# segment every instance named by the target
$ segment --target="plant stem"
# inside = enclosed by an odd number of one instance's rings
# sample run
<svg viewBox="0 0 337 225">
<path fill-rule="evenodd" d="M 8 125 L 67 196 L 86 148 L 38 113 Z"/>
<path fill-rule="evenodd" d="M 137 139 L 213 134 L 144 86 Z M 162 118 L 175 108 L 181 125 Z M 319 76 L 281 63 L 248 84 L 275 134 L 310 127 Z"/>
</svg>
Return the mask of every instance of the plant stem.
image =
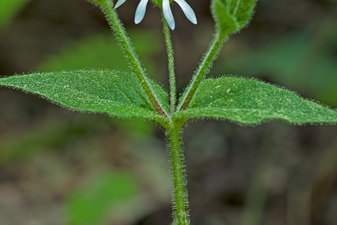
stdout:
<svg viewBox="0 0 337 225">
<path fill-rule="evenodd" d="M 167 50 L 169 67 L 169 71 L 170 89 L 170 99 L 171 111 L 171 115 L 173 115 L 175 111 L 176 103 L 176 82 L 174 68 L 174 63 L 173 50 L 170 33 L 170 30 L 164 16 L 163 17 L 162 22 L 163 22 L 165 38 Z"/>
<path fill-rule="evenodd" d="M 113 4 L 111 0 L 106 0 L 102 3 L 100 3 L 101 6 L 106 15 L 111 27 L 120 43 L 133 69 L 141 83 L 141 84 L 150 100 L 155 110 L 161 115 L 169 119 L 168 113 L 164 111 L 164 108 L 160 104 L 151 87 L 148 80 L 145 70 L 142 66 L 140 61 L 128 36 L 116 12 L 113 8 Z"/>
<path fill-rule="evenodd" d="M 181 111 L 186 109 L 187 108 L 195 93 L 197 89 L 204 77 L 209 71 L 212 64 L 220 50 L 227 37 L 224 37 L 218 34 L 216 34 L 208 50 L 204 56 L 191 82 L 187 88 L 183 96 L 183 99 L 179 105 L 177 111 Z"/>
<path fill-rule="evenodd" d="M 173 207 L 175 210 L 175 223 L 173 224 L 180 225 L 189 225 L 188 217 L 188 213 L 186 210 L 188 207 L 187 190 L 185 186 L 186 184 L 185 178 L 183 172 L 183 164 L 184 157 L 181 151 L 180 146 L 180 141 L 179 132 L 181 125 L 177 125 L 176 123 L 172 122 L 173 124 L 169 130 L 171 149 L 172 168 L 174 187 L 174 192 Z"/>
</svg>

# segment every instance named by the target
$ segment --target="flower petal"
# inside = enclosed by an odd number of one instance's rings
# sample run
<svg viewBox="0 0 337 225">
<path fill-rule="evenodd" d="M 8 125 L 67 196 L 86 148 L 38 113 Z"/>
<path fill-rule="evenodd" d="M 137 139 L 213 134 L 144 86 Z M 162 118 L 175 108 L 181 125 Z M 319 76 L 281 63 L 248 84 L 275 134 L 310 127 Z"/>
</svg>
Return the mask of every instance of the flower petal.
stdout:
<svg viewBox="0 0 337 225">
<path fill-rule="evenodd" d="M 187 4 L 185 0 L 174 0 L 175 2 L 179 4 L 179 5 L 183 11 L 185 15 L 188 19 L 189 20 L 194 24 L 197 24 L 197 19 L 195 14 L 192 8 Z"/>
<path fill-rule="evenodd" d="M 115 6 L 114 8 L 116 9 L 117 8 L 123 4 L 126 0 L 118 0 L 118 1 Z"/>
<path fill-rule="evenodd" d="M 170 3 L 169 0 L 163 0 L 162 4 L 163 12 L 165 18 L 170 28 L 173 30 L 175 29 L 175 23 L 173 15 L 170 7 Z"/>
<path fill-rule="evenodd" d="M 135 24 L 139 24 L 143 19 L 145 15 L 146 11 L 147 4 L 149 0 L 141 0 L 136 10 L 135 18 L 134 20 Z"/>
</svg>

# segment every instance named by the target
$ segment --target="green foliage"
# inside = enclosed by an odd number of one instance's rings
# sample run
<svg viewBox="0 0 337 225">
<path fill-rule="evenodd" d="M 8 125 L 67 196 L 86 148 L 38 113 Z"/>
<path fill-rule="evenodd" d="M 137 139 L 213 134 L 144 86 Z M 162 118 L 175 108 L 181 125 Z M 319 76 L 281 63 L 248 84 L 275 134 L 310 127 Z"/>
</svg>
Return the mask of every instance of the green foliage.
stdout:
<svg viewBox="0 0 337 225">
<path fill-rule="evenodd" d="M 66 205 L 67 220 L 69 225 L 94 225 L 102 224 L 105 220 L 109 219 L 109 216 L 113 215 L 114 211 L 133 200 L 136 196 L 137 192 L 140 187 L 135 177 L 129 173 L 120 171 L 120 172 L 109 173 L 103 174 L 97 177 L 87 185 L 80 189 L 75 191 L 67 198 Z"/>
<path fill-rule="evenodd" d="M 256 124 L 268 119 L 281 119 L 295 124 L 310 123 L 320 123 L 324 122 L 331 123 L 337 123 L 337 112 L 313 102 L 301 98 L 296 94 L 287 90 L 280 88 L 255 80 L 231 77 L 225 77 L 216 79 L 207 79 L 203 81 L 187 109 L 179 112 L 173 117 L 176 119 L 188 119 L 198 117 L 206 117 L 222 119 L 228 119 L 243 124 Z"/>
<path fill-rule="evenodd" d="M 61 48 L 60 51 L 55 54 L 50 56 L 35 69 L 41 71 L 70 70 L 78 70 L 84 68 L 96 68 L 109 69 L 128 70 L 129 66 L 116 40 L 110 35 L 104 34 L 94 35 L 86 37 L 79 41 L 69 43 L 66 47 Z M 152 74 L 159 74 L 158 69 L 153 60 L 153 55 L 158 53 L 163 49 L 160 40 L 160 35 L 153 31 L 148 31 L 134 30 L 129 32 L 130 36 L 139 55 L 147 69 Z"/>
<path fill-rule="evenodd" d="M 165 112 L 170 112 L 170 106 L 168 104 L 168 95 L 164 90 L 164 89 L 157 84 L 151 80 L 147 78 L 145 79 L 148 81 L 151 88 L 154 94 L 157 98 L 157 100 L 163 108 Z"/>
<path fill-rule="evenodd" d="M 257 0 L 213 0 L 211 6 L 213 17 L 216 23 L 216 26 L 221 36 L 225 37 L 230 34 L 237 32 L 241 29 L 248 24 L 249 21 L 252 16 L 255 5 Z"/>
<path fill-rule="evenodd" d="M 11 21 L 17 13 L 29 0 L 1 0 L 0 3 L 0 28 L 5 26 L 9 23 L 11 22 Z"/>
<path fill-rule="evenodd" d="M 135 74 L 129 72 L 101 70 L 78 70 L 74 71 L 66 71 L 46 73 L 36 73 L 28 75 L 7 77 L 0 80 L 0 85 L 12 87 L 35 93 L 71 109 L 81 111 L 106 113 L 112 116 L 127 117 L 134 117 L 157 120 L 163 119 L 163 117 L 157 114 L 151 104 Z M 166 100 L 168 95 L 158 86 L 152 82 L 154 89 Z"/>
</svg>

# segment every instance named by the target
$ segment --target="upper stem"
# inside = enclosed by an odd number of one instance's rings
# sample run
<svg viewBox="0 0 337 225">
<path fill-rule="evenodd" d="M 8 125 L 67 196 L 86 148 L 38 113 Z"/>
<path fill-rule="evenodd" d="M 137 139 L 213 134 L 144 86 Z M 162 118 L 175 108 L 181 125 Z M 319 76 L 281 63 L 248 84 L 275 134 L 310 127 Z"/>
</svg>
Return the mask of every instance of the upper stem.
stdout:
<svg viewBox="0 0 337 225">
<path fill-rule="evenodd" d="M 203 58 L 191 82 L 187 88 L 183 96 L 183 98 L 177 109 L 177 111 L 185 110 L 188 106 L 192 99 L 198 87 L 206 74 L 208 73 L 211 66 L 221 48 L 227 37 L 224 37 L 218 34 L 216 34 L 209 48 Z"/>
<path fill-rule="evenodd" d="M 152 105 L 159 114 L 165 117 L 169 118 L 168 113 L 164 111 L 164 108 L 160 104 L 151 87 L 144 69 L 142 66 L 140 61 L 128 36 L 116 12 L 113 8 L 112 0 L 105 0 L 105 4 L 101 4 L 101 5 L 107 16 L 111 27 L 115 33 L 115 34 L 120 42 L 122 47 L 126 54 L 128 59 L 142 86 L 150 100 Z"/>
<path fill-rule="evenodd" d="M 176 82 L 174 68 L 174 63 L 173 50 L 171 38 L 170 34 L 170 30 L 164 16 L 163 17 L 163 22 L 165 38 L 167 50 L 168 57 L 169 71 L 170 91 L 170 99 L 171 111 L 171 115 L 173 115 L 175 111 L 176 103 Z"/>
<path fill-rule="evenodd" d="M 184 156 L 181 151 L 180 144 L 180 129 L 181 125 L 173 122 L 169 131 L 171 148 L 172 170 L 174 185 L 174 197 L 173 202 L 174 200 L 175 216 L 175 223 L 173 224 L 180 225 L 189 225 L 188 216 L 188 211 L 186 210 L 188 207 L 187 190 L 185 186 L 186 184 L 185 178 L 183 172 L 183 168 Z"/>
</svg>

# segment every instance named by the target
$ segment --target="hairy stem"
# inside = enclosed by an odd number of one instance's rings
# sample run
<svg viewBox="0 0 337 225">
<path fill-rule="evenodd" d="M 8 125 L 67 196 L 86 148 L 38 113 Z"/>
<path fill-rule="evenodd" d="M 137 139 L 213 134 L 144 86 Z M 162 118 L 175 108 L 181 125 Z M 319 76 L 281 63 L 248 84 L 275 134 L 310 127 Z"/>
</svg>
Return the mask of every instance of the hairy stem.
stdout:
<svg viewBox="0 0 337 225">
<path fill-rule="evenodd" d="M 216 34 L 209 48 L 203 58 L 198 68 L 195 73 L 191 82 L 187 88 L 183 96 L 183 98 L 181 102 L 178 107 L 177 111 L 181 111 L 186 109 L 187 108 L 195 93 L 197 89 L 204 77 L 209 71 L 212 64 L 221 48 L 227 37 L 224 37 L 218 34 Z"/>
<path fill-rule="evenodd" d="M 185 188 L 186 183 L 183 171 L 183 163 L 184 157 L 181 151 L 180 146 L 180 141 L 179 132 L 181 125 L 176 125 L 174 122 L 169 131 L 171 148 L 172 170 L 173 175 L 174 189 L 174 200 L 173 198 L 174 203 L 173 207 L 175 208 L 175 223 L 173 224 L 180 225 L 189 225 L 188 216 L 188 212 L 186 209 L 188 208 L 188 204 L 187 195 L 188 197 L 186 186 Z"/>
<path fill-rule="evenodd" d="M 171 111 L 171 115 L 173 115 L 175 111 L 176 103 L 176 82 L 174 68 L 174 63 L 173 50 L 170 33 L 170 30 L 164 16 L 163 17 L 163 22 L 165 38 L 167 50 L 168 58 L 169 70 L 170 90 L 170 99 Z"/>
<path fill-rule="evenodd" d="M 150 100 L 154 108 L 159 114 L 168 118 L 169 117 L 168 113 L 164 111 L 164 108 L 160 104 L 151 87 L 144 69 L 127 34 L 116 12 L 113 8 L 113 4 L 111 0 L 107 0 L 103 1 L 99 2 L 101 6 L 106 15 L 111 27 L 120 43 L 133 69 L 141 83 L 141 84 Z"/>
</svg>

